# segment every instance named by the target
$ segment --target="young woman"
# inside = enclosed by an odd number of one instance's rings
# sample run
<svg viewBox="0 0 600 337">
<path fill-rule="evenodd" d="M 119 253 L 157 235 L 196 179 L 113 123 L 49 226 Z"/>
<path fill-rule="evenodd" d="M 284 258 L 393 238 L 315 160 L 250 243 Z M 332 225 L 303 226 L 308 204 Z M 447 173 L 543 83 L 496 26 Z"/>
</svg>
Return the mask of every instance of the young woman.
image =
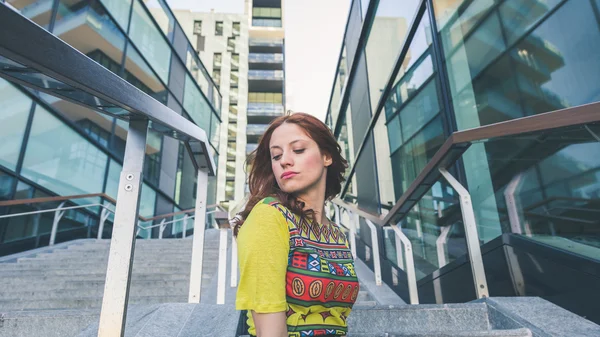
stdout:
<svg viewBox="0 0 600 337">
<path fill-rule="evenodd" d="M 249 333 L 258 337 L 343 336 L 347 333 L 346 320 L 360 290 L 347 240 L 339 226 L 328 220 L 324 214 L 325 202 L 336 196 L 340 191 L 347 162 L 341 156 L 341 149 L 327 126 L 315 117 L 301 112 L 275 119 L 264 134 L 250 160 L 251 168 L 249 176 L 250 197 L 233 231 L 237 237 L 240 278 L 235 306 L 239 310 L 248 310 Z"/>
</svg>

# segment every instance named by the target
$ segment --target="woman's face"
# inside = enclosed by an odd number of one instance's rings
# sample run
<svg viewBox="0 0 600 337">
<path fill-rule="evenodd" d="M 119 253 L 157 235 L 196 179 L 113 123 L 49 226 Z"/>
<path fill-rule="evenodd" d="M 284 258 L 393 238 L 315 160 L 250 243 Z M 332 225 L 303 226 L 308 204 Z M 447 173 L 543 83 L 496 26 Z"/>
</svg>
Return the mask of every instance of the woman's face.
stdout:
<svg viewBox="0 0 600 337">
<path fill-rule="evenodd" d="M 320 187 L 324 189 L 326 181 L 326 167 L 331 165 L 331 157 L 321 153 L 318 145 L 314 140 L 310 138 L 302 128 L 295 124 L 289 123 L 284 123 L 276 128 L 272 134 L 269 145 L 271 158 L 272 171 L 281 190 L 287 193 L 294 193 L 298 196 L 306 194 L 311 190 Z"/>
</svg>

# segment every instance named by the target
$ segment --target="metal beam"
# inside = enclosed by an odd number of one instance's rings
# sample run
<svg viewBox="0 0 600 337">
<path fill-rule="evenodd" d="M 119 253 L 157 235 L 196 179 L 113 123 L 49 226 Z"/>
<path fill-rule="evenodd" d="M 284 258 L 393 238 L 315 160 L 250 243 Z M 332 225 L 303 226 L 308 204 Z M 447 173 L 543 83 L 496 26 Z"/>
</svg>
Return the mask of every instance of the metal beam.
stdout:
<svg viewBox="0 0 600 337">
<path fill-rule="evenodd" d="M 124 336 L 124 331 L 135 245 L 135 235 L 143 177 L 143 165 L 145 157 L 146 142 L 148 130 L 148 120 L 140 120 L 138 121 L 130 121 L 126 144 L 123 168 L 120 177 L 112 236 L 109 255 L 107 272 L 98 333 L 98 337 L 107 337 Z"/>
</svg>

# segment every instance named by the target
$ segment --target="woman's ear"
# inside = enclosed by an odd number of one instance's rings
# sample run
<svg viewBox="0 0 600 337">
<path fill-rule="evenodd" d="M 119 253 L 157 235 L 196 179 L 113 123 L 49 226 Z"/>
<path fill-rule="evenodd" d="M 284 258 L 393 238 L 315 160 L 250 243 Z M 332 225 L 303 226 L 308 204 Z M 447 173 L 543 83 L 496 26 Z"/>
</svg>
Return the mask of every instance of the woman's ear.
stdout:
<svg viewBox="0 0 600 337">
<path fill-rule="evenodd" d="M 332 163 L 332 157 L 328 154 L 324 154 L 324 165 L 327 167 L 331 165 Z"/>
</svg>

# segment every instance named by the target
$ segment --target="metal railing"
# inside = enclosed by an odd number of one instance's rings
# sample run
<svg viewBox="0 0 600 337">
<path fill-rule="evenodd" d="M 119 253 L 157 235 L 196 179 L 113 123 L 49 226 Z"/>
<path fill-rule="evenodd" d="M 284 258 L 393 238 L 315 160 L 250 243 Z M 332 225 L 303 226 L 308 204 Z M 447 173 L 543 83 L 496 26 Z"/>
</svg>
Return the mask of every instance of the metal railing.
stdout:
<svg viewBox="0 0 600 337">
<path fill-rule="evenodd" d="M 248 75 L 248 79 L 251 80 L 283 80 L 284 78 L 284 71 L 282 70 L 249 70 Z"/>
<path fill-rule="evenodd" d="M 202 267 L 208 179 L 208 175 L 215 175 L 216 167 L 210 151 L 206 132 L 195 124 L 149 96 L 116 74 L 92 60 L 71 46 L 13 10 L 4 3 L 0 3 L 0 76 L 8 81 L 28 87 L 85 107 L 103 114 L 129 122 L 123 164 L 118 187 L 112 236 L 98 332 L 98 336 L 107 337 L 124 336 L 125 319 L 130 287 L 135 239 L 135 228 L 138 217 L 148 128 L 183 142 L 197 174 L 196 204 L 194 210 L 194 230 L 188 302 L 199 303 L 202 278 Z M 35 43 L 23 43 L 23 41 L 35 41 Z"/>
<path fill-rule="evenodd" d="M 407 216 L 409 212 L 438 180 L 445 179 L 458 194 L 468 253 L 477 298 L 489 297 L 489 293 L 483 263 L 477 227 L 470 193 L 447 171 L 473 143 L 494 139 L 587 124 L 600 122 L 600 102 L 555 111 L 517 119 L 453 133 L 444 143 L 402 195 L 393 207 L 384 215 L 376 215 L 362 210 L 355 205 L 338 199 L 332 200 L 336 213 L 336 220 L 340 222 L 338 206 L 346 210 L 353 220 L 350 229 L 358 227 L 361 217 L 371 230 L 371 245 L 375 256 L 379 246 L 373 226 L 390 226 L 396 234 L 396 239 L 402 242 L 404 259 L 406 259 L 406 270 L 411 304 L 418 303 L 417 283 L 411 244 L 398 225 Z M 511 181 L 504 196 L 507 200 L 509 221 L 514 232 L 521 233 L 521 226 L 515 214 L 516 210 L 511 198 L 513 191 L 512 185 L 519 182 Z M 443 251 L 449 234 L 450 226 L 442 229 L 436 241 L 437 252 Z M 374 257 L 374 270 L 377 282 L 381 277 L 380 261 Z M 440 268 L 445 264 L 445 254 L 438 254 Z M 355 245 L 356 230 L 351 230 L 351 245 Z"/>
</svg>

